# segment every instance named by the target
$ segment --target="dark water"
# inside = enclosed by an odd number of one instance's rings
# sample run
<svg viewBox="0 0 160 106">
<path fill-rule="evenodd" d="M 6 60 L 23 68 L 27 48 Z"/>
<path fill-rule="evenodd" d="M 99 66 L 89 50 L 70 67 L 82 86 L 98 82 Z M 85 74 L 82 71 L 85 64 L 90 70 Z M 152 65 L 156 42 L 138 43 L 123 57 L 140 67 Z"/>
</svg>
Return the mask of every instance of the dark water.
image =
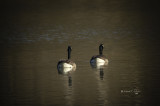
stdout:
<svg viewBox="0 0 160 106">
<path fill-rule="evenodd" d="M 0 63 L 1 83 L 0 91 L 1 103 L 2 106 L 16 105 L 23 106 L 51 106 L 55 105 L 70 106 L 106 106 L 138 106 L 158 103 L 157 98 L 159 95 L 158 81 L 159 83 L 159 59 L 160 55 L 159 50 L 159 28 L 157 7 L 156 3 L 148 2 L 146 1 L 145 3 L 133 0 L 129 1 L 125 0 L 120 1 L 118 0 L 92 0 L 75 1 L 71 0 L 67 1 L 61 0 L 57 2 L 51 1 L 31 1 L 17 1 L 10 1 L 2 2 L 4 6 L 3 5 L 1 24 L 0 41 L 1 53 Z M 58 60 L 67 58 L 67 46 L 72 45 L 72 59 L 77 63 L 77 70 L 69 74 L 59 75 L 56 67 Z M 103 69 L 95 69 L 91 67 L 89 61 L 92 56 L 98 54 L 98 47 L 100 43 L 104 43 L 104 55 L 106 55 L 109 60 L 109 65 Z"/>
</svg>

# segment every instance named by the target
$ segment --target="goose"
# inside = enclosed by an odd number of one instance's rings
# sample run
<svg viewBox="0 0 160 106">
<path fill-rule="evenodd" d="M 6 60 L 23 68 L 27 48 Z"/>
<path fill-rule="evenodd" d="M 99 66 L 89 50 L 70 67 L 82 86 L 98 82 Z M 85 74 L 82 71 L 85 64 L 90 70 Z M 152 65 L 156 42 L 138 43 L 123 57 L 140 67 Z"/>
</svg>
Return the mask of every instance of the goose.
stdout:
<svg viewBox="0 0 160 106">
<path fill-rule="evenodd" d="M 109 61 L 108 60 L 106 57 L 106 56 L 103 55 L 103 51 L 104 45 L 102 44 L 100 44 L 99 49 L 99 55 L 96 55 L 91 58 L 90 62 L 93 67 L 98 67 L 102 66 L 107 65 Z"/>
<path fill-rule="evenodd" d="M 72 49 L 71 46 L 68 46 L 68 50 L 67 48 L 68 54 L 68 59 L 66 60 L 60 60 L 57 65 L 58 70 L 62 71 L 66 72 L 65 73 L 69 71 L 77 69 L 76 68 L 76 64 L 72 61 L 71 60 L 71 53 Z"/>
</svg>

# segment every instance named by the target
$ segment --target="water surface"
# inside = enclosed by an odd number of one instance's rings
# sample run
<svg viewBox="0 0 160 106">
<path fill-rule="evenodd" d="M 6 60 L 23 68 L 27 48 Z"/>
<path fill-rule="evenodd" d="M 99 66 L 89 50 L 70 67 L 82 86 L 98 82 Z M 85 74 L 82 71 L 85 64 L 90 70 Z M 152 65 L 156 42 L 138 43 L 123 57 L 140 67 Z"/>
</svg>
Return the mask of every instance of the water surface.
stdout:
<svg viewBox="0 0 160 106">
<path fill-rule="evenodd" d="M 148 9 L 139 2 L 133 2 L 129 3 L 127 0 L 119 1 L 118 0 L 112 1 L 82 1 L 75 2 L 71 0 L 68 2 L 63 1 L 57 2 L 52 2 L 48 0 L 48 2 L 41 1 L 37 3 L 33 1 L 27 2 L 22 2 L 18 1 L 11 3 L 4 3 L 8 4 L 4 13 L 4 20 L 1 20 L 3 25 L 0 42 L 1 46 L 1 59 L 0 63 L 1 75 L 1 86 L 0 90 L 1 96 L 1 105 L 15 105 L 28 106 L 32 105 L 47 106 L 51 105 L 86 106 L 90 105 L 95 106 L 105 106 L 103 105 L 115 106 L 119 105 L 126 106 L 132 105 L 137 106 L 156 103 L 157 101 L 152 99 L 160 95 L 158 93 L 159 67 L 158 63 L 159 53 L 159 44 L 157 34 L 158 31 L 156 11 Z M 67 59 L 67 46 L 72 45 L 72 53 L 71 58 L 77 63 L 77 70 L 69 74 L 58 74 L 57 67 L 57 62 L 61 59 Z M 98 47 L 100 43 L 104 43 L 104 55 L 106 55 L 109 61 L 109 65 L 100 70 L 101 69 L 92 68 L 89 63 L 91 56 L 98 54 Z M 13 9 L 14 5 L 18 7 Z"/>
</svg>

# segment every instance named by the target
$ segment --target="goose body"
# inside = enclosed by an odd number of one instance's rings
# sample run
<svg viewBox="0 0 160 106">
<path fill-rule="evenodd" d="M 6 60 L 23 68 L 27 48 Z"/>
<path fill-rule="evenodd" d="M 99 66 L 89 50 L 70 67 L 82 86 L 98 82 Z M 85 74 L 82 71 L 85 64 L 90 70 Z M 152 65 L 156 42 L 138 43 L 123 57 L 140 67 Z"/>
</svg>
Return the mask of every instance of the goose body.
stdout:
<svg viewBox="0 0 160 106">
<path fill-rule="evenodd" d="M 107 58 L 103 55 L 95 55 L 97 56 L 93 56 L 90 61 L 90 63 L 95 63 L 100 65 L 104 65 L 108 63 L 108 59 L 105 59 Z"/>
<path fill-rule="evenodd" d="M 103 49 L 104 47 L 102 43 L 99 47 L 99 55 L 96 55 L 91 58 L 90 62 L 92 66 L 97 67 L 103 66 L 108 64 L 109 61 L 108 60 L 106 57 L 106 56 L 103 55 Z"/>
<path fill-rule="evenodd" d="M 64 71 L 67 72 L 73 70 L 77 69 L 76 68 L 76 64 L 72 61 L 71 61 L 70 57 L 71 59 L 71 49 L 72 51 L 71 46 L 68 46 L 68 50 L 67 48 L 68 54 L 68 59 L 66 60 L 60 60 L 57 65 L 57 69 L 60 71 Z"/>
<path fill-rule="evenodd" d="M 76 67 L 76 65 L 73 61 L 69 60 L 60 60 L 58 63 L 58 68 L 72 68 Z"/>
</svg>

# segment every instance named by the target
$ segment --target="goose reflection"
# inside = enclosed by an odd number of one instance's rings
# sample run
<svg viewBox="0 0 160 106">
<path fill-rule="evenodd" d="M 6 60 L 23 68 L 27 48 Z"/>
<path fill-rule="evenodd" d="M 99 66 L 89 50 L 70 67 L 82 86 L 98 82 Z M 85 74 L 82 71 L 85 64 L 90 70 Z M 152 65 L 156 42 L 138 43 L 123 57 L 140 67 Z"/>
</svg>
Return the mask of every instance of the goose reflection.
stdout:
<svg viewBox="0 0 160 106">
<path fill-rule="evenodd" d="M 77 69 L 65 67 L 66 68 L 57 68 L 58 70 L 58 74 L 63 76 L 59 76 L 62 77 L 66 80 L 62 80 L 65 82 L 63 82 L 64 88 L 63 86 L 64 90 L 63 88 L 64 92 L 64 96 L 65 94 L 64 98 L 66 101 L 66 105 L 72 106 L 73 105 L 72 100 L 73 100 L 73 96 L 72 81 L 72 75 L 71 77 L 72 72 L 73 72 Z"/>
<path fill-rule="evenodd" d="M 103 68 L 100 68 L 100 79 L 103 80 L 104 73 Z"/>
<path fill-rule="evenodd" d="M 105 86 L 109 84 L 108 83 L 107 81 L 109 80 L 106 80 L 107 78 L 104 79 L 104 70 L 107 68 L 105 64 L 101 64 L 100 62 L 96 62 L 94 63 L 90 63 L 91 67 L 94 69 L 96 69 L 95 73 L 96 75 L 95 76 L 97 80 L 98 84 L 97 82 L 97 89 L 98 93 L 97 91 L 98 96 L 97 94 L 98 102 L 99 104 L 104 106 L 107 105 L 108 101 L 108 95 L 107 97 L 108 91 L 108 86 Z"/>
<path fill-rule="evenodd" d="M 68 86 L 72 86 L 72 77 L 70 76 L 68 76 Z"/>
<path fill-rule="evenodd" d="M 99 71 L 100 79 L 103 80 L 104 76 L 104 71 L 105 65 L 100 63 L 93 63 L 95 64 L 91 63 L 90 64 L 93 69 L 97 69 Z"/>
<path fill-rule="evenodd" d="M 99 104 L 104 106 L 107 105 L 108 101 L 108 95 L 107 97 L 108 92 L 108 88 L 107 87 L 109 86 L 105 86 L 109 84 L 108 83 L 107 81 L 109 80 L 105 80 L 108 78 L 104 78 L 104 70 L 108 67 L 106 67 L 108 63 L 106 64 L 103 63 L 105 62 L 101 62 L 95 61 L 97 62 L 90 62 L 90 64 L 92 68 L 92 69 L 96 69 L 95 73 L 96 75 L 95 76 L 97 80 L 98 84 L 97 82 L 97 95 L 98 93 L 97 97 L 98 101 Z"/>
<path fill-rule="evenodd" d="M 69 76 L 68 77 L 68 86 L 72 86 L 72 80 L 71 73 L 75 71 L 77 69 L 73 68 L 66 67 L 64 68 L 57 68 L 58 70 L 58 74 L 65 75 Z"/>
</svg>

